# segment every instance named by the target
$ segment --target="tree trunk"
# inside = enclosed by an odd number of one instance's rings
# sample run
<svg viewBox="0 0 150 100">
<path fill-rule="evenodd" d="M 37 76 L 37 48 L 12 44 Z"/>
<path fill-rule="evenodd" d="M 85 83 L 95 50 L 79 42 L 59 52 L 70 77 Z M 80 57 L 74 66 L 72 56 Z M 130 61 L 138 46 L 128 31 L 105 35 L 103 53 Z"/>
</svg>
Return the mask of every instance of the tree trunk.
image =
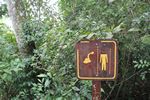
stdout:
<svg viewBox="0 0 150 100">
<path fill-rule="evenodd" d="M 26 57 L 30 55 L 31 54 L 33 54 L 33 49 L 35 49 L 35 44 L 33 40 L 31 43 L 27 43 L 22 29 L 22 26 L 25 21 L 26 17 L 25 8 L 23 5 L 23 1 L 21 0 L 5 0 L 7 1 L 7 5 L 8 13 L 11 19 L 14 31 L 14 35 L 15 35 L 18 46 L 20 53 L 23 57 Z"/>
</svg>

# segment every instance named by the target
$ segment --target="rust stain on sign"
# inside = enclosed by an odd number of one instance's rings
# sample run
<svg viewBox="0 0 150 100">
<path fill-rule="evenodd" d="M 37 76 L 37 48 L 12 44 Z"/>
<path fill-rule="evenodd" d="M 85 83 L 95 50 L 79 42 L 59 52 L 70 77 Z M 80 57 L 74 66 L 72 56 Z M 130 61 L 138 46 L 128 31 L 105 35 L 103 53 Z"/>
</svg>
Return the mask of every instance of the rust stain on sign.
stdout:
<svg viewBox="0 0 150 100">
<path fill-rule="evenodd" d="M 112 80 L 116 78 L 117 74 L 118 56 L 117 45 L 116 41 L 112 40 L 93 40 L 91 41 L 79 41 L 76 45 L 76 52 L 77 70 L 77 77 L 80 79 L 101 80 Z"/>
</svg>

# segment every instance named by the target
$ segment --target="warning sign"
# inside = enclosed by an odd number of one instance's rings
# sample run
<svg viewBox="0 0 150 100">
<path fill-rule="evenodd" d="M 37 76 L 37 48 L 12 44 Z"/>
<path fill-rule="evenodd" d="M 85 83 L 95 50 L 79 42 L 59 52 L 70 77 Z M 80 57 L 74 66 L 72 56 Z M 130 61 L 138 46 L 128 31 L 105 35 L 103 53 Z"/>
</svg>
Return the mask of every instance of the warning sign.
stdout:
<svg viewBox="0 0 150 100">
<path fill-rule="evenodd" d="M 77 77 L 80 79 L 99 80 L 112 80 L 116 78 L 117 74 L 117 68 L 118 58 L 117 45 L 116 41 L 112 40 L 95 40 L 93 41 L 79 41 L 76 45 L 76 53 L 77 73 Z"/>
</svg>

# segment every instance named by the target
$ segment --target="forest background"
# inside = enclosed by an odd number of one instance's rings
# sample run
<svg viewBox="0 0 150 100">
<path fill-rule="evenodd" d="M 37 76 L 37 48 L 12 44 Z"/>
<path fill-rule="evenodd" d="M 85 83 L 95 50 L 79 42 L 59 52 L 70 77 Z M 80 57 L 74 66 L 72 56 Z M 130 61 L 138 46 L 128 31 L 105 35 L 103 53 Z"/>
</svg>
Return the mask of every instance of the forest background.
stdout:
<svg viewBox="0 0 150 100">
<path fill-rule="evenodd" d="M 119 53 L 118 78 L 114 81 L 103 81 L 101 90 L 102 92 L 102 100 L 150 100 L 150 34 L 150 0 L 58 0 L 55 5 L 58 5 L 54 7 L 49 3 L 53 0 L 6 0 L 2 3 L 0 0 L 0 100 L 91 100 L 91 81 L 77 79 L 76 75 L 75 54 L 75 44 L 82 39 L 114 39 L 118 41 Z M 12 24 L 11 28 L 7 26 L 4 19 L 10 18 Z"/>
</svg>

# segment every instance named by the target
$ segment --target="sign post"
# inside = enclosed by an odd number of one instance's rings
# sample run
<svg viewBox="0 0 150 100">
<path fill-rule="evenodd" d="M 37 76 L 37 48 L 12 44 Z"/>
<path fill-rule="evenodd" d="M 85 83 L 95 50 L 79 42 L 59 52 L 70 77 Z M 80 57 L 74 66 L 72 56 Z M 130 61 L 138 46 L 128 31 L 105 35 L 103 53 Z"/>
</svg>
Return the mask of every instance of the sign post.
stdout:
<svg viewBox="0 0 150 100">
<path fill-rule="evenodd" d="M 100 91 L 101 85 L 100 81 L 105 80 L 112 80 L 116 79 L 117 75 L 118 63 L 118 58 L 117 45 L 116 41 L 112 40 L 90 40 L 88 41 L 79 41 L 76 45 L 76 56 L 77 72 L 77 76 L 79 79 L 86 80 L 92 80 L 92 100 L 100 100 Z"/>
<path fill-rule="evenodd" d="M 92 80 L 92 100 L 101 100 L 101 82 L 97 80 Z"/>
</svg>

